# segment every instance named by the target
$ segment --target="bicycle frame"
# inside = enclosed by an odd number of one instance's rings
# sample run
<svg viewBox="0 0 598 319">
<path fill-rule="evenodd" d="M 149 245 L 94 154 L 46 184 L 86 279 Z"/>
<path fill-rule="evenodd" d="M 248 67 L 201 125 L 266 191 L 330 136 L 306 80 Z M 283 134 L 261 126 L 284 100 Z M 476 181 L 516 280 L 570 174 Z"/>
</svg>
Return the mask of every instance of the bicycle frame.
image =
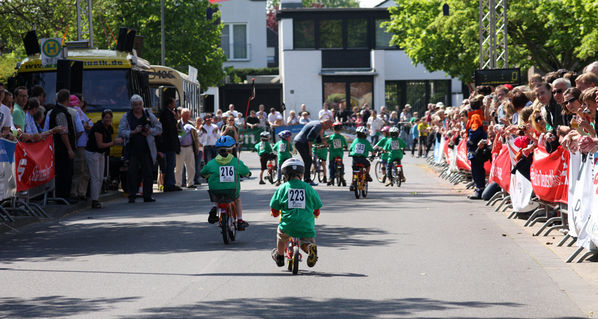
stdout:
<svg viewBox="0 0 598 319">
<path fill-rule="evenodd" d="M 221 229 L 222 234 L 224 243 L 228 245 L 229 241 L 234 241 L 236 236 L 237 228 L 236 222 L 237 218 L 237 213 L 236 206 L 234 200 L 232 201 L 222 201 L 218 203 L 219 213 L 219 226 Z"/>
<path fill-rule="evenodd" d="M 353 170 L 353 180 L 357 182 L 358 190 L 363 190 L 366 181 L 365 166 L 362 164 L 361 164 L 354 165 L 358 168 Z"/>
</svg>

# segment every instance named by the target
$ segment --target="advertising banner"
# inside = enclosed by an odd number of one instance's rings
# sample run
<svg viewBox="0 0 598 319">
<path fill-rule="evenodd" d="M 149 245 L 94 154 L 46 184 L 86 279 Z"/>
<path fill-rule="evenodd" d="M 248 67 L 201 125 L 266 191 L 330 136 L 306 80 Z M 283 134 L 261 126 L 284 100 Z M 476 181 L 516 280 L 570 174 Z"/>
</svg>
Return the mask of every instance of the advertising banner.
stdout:
<svg viewBox="0 0 598 319">
<path fill-rule="evenodd" d="M 15 153 L 17 187 L 17 191 L 21 192 L 50 182 L 54 177 L 55 170 L 54 163 L 53 138 L 51 134 L 46 139 L 33 143 L 18 143 Z"/>
</svg>

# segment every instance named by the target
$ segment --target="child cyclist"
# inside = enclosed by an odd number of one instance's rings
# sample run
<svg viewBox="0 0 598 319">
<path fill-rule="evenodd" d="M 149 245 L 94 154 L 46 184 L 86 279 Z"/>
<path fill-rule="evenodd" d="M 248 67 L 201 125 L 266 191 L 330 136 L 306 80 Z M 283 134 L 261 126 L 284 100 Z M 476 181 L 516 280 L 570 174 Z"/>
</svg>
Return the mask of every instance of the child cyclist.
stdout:
<svg viewBox="0 0 598 319">
<path fill-rule="evenodd" d="M 291 158 L 292 146 L 290 140 L 292 134 L 289 130 L 285 130 L 278 133 L 279 138 L 280 136 L 280 141 L 275 144 L 273 148 L 277 153 L 278 161 L 277 159 L 278 175 L 278 180 L 275 186 L 279 186 L 281 183 L 281 166 L 287 159 Z"/>
<path fill-rule="evenodd" d="M 327 177 L 326 164 L 326 160 L 328 156 L 328 149 L 322 143 L 322 138 L 319 136 L 317 136 L 315 142 L 312 146 L 312 154 L 320 160 L 322 167 L 322 172 L 324 176 L 322 182 L 326 184 Z M 315 167 L 316 163 L 315 159 L 314 159 L 312 168 L 313 167 Z"/>
<path fill-rule="evenodd" d="M 270 137 L 270 133 L 268 131 L 264 131 L 260 133 L 260 137 L 261 141 L 254 146 L 260 158 L 261 169 L 260 174 L 260 179 L 259 184 L 266 184 L 263 180 L 263 174 L 267 167 L 267 163 L 269 160 L 276 159 L 276 155 L 274 154 L 271 146 L 269 142 Z"/>
<path fill-rule="evenodd" d="M 392 127 L 389 131 L 390 135 L 383 147 L 384 151 L 388 154 L 386 170 L 388 176 L 392 170 L 392 163 L 397 160 L 400 165 L 403 157 L 404 150 L 408 145 L 399 137 L 399 129 L 396 127 Z M 406 180 L 402 171 L 400 177 L 402 182 L 405 182 Z M 392 184 L 392 181 L 389 177 L 389 182 L 385 185 L 388 186 Z"/>
<path fill-rule="evenodd" d="M 307 264 L 311 268 L 317 263 L 317 248 L 315 240 L 316 235 L 315 228 L 315 219 L 319 216 L 322 205 L 321 199 L 315 190 L 309 184 L 302 181 L 304 170 L 304 165 L 302 161 L 292 157 L 284 162 L 281 169 L 287 181 L 276 190 L 270 202 L 271 211 L 271 215 L 275 217 L 281 216 L 279 225 L 277 229 L 277 246 L 272 252 L 272 257 L 279 267 L 284 266 L 284 253 L 285 247 L 290 237 L 299 238 L 301 243 L 301 249 L 308 253 Z"/>
<path fill-rule="evenodd" d="M 342 169 L 341 176 L 342 185 L 346 187 L 346 182 L 344 178 L 344 167 L 340 168 L 336 168 L 336 158 L 338 157 L 343 158 L 343 149 L 347 149 L 347 143 L 345 137 L 340 133 L 342 128 L 342 123 L 338 121 L 333 124 L 334 133 L 327 138 L 328 143 L 329 147 L 329 173 L 330 179 L 327 184 L 332 186 L 336 170 L 337 169 Z"/>
<path fill-rule="evenodd" d="M 250 225 L 242 219 L 242 210 L 240 194 L 240 176 L 250 176 L 250 170 L 242 161 L 232 155 L 232 151 L 236 143 L 232 137 L 228 136 L 221 136 L 217 141 L 215 145 L 218 155 L 204 166 L 200 172 L 201 175 L 208 178 L 208 182 L 210 198 L 214 206 L 210 209 L 208 221 L 211 224 L 218 222 L 217 209 L 216 205 L 220 199 L 227 198 L 234 199 L 237 212 L 237 229 L 241 231 Z"/>
<path fill-rule="evenodd" d="M 384 126 L 381 130 L 383 137 L 375 144 L 374 149 L 377 150 L 383 150 L 386 142 L 389 138 L 390 133 L 389 135 L 390 126 Z M 386 164 L 388 160 L 388 153 L 384 152 L 382 152 L 380 156 L 380 158 L 381 162 L 385 164 L 383 165 L 382 166 L 382 172 L 383 178 L 382 183 L 384 183 L 386 179 Z"/>
<path fill-rule="evenodd" d="M 353 157 L 353 168 L 357 164 L 362 164 L 365 166 L 367 174 L 367 181 L 373 181 L 369 173 L 370 169 L 370 163 L 367 158 L 370 152 L 373 152 L 373 148 L 367 138 L 368 129 L 364 126 L 361 126 L 356 129 L 357 138 L 354 140 L 349 149 L 350 153 L 349 156 Z M 354 186 L 351 184 L 351 188 Z"/>
</svg>

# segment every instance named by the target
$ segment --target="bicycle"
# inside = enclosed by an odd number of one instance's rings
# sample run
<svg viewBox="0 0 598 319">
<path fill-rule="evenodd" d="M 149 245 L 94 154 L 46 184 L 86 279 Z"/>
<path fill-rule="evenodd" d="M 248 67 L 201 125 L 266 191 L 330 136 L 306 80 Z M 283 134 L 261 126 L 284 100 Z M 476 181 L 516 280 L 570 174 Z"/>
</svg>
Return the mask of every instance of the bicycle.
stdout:
<svg viewBox="0 0 598 319">
<path fill-rule="evenodd" d="M 367 198 L 368 188 L 367 175 L 365 165 L 361 164 L 357 164 L 353 166 L 353 174 L 352 187 L 356 198 L 359 199 L 361 194 L 362 198 Z"/>
<path fill-rule="evenodd" d="M 228 244 L 232 241 L 235 241 L 237 232 L 237 226 L 236 222 L 237 218 L 237 212 L 235 203 L 233 198 L 228 197 L 220 197 L 217 202 L 217 206 L 219 209 L 219 228 L 221 228 L 221 232 L 224 244 Z"/>
<path fill-rule="evenodd" d="M 400 187 L 403 181 L 403 168 L 401 163 L 400 165 L 400 161 L 396 160 L 394 161 L 393 161 L 391 165 L 392 169 L 390 177 L 390 184 L 391 186 L 396 183 L 397 187 Z"/>
<path fill-rule="evenodd" d="M 385 175 L 385 163 L 380 159 L 382 158 L 378 157 L 377 156 L 374 168 L 375 172 L 376 178 L 380 183 L 383 183 L 383 179 Z"/>
<path fill-rule="evenodd" d="M 343 174 L 344 170 L 344 166 L 343 161 L 341 157 L 337 156 L 336 158 L 335 156 L 335 170 L 334 179 L 330 181 L 332 182 L 336 181 L 337 186 L 346 186 L 346 182 L 345 182 Z"/>
<path fill-rule="evenodd" d="M 277 170 L 277 166 L 276 159 L 269 159 L 267 163 L 267 177 L 268 181 L 272 184 L 276 183 L 278 180 Z"/>
<path fill-rule="evenodd" d="M 324 180 L 325 174 L 322 162 L 323 162 L 314 152 L 310 174 L 312 182 L 313 181 L 315 181 L 317 176 L 317 178 L 318 182 L 322 183 Z M 319 149 L 327 147 L 328 146 L 321 145 L 314 148 Z"/>
<path fill-rule="evenodd" d="M 299 239 L 291 237 L 285 248 L 285 256 L 288 262 L 288 271 L 291 271 L 293 275 L 297 275 L 299 267 L 299 263 L 302 259 L 302 255 L 301 252 Z"/>
</svg>

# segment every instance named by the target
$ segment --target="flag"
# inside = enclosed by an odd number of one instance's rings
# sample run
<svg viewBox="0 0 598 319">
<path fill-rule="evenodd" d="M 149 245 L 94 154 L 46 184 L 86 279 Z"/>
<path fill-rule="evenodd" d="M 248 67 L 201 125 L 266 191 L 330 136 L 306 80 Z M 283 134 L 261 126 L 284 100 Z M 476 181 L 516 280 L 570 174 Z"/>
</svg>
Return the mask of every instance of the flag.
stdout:
<svg viewBox="0 0 598 319">
<path fill-rule="evenodd" d="M 256 96 L 255 89 L 255 80 L 256 79 L 252 78 L 251 90 L 250 95 L 250 100 L 254 100 L 255 96 Z"/>
</svg>

